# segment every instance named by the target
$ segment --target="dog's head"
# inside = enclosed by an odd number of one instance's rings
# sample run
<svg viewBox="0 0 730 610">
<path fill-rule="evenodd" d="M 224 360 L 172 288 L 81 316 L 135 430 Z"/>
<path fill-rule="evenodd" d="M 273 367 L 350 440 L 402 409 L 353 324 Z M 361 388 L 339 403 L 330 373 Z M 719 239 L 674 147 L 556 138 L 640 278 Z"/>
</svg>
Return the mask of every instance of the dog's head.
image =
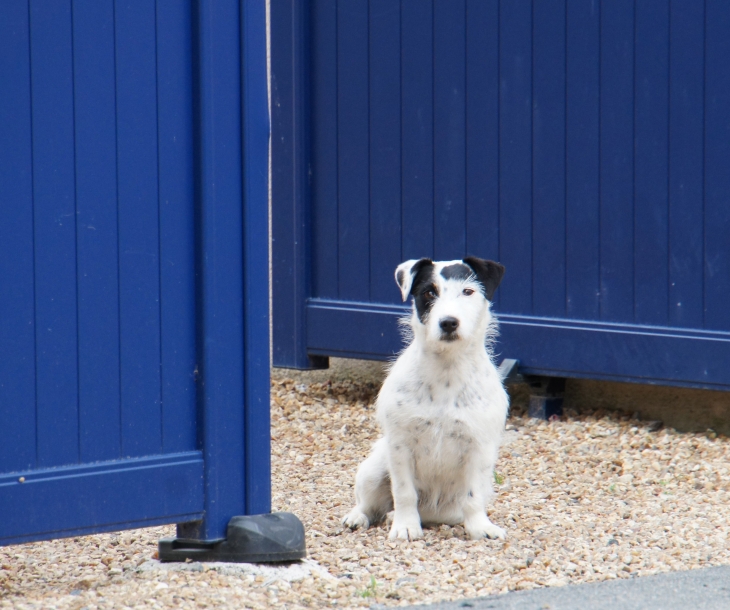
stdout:
<svg viewBox="0 0 730 610">
<path fill-rule="evenodd" d="M 483 342 L 491 320 L 490 303 L 504 273 L 504 267 L 499 263 L 474 257 L 468 257 L 462 260 L 435 262 L 425 258 L 406 261 L 397 267 L 395 274 L 404 301 L 414 296 L 414 312 L 411 323 L 414 333 L 429 342 L 433 342 L 444 348 L 449 344 L 460 342 Z"/>
</svg>

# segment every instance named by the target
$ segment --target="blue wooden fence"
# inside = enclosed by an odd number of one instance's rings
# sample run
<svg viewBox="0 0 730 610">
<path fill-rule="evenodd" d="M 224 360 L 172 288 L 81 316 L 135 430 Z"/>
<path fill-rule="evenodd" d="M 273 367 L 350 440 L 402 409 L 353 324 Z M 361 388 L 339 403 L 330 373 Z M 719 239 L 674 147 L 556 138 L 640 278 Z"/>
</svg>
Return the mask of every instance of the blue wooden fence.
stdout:
<svg viewBox="0 0 730 610">
<path fill-rule="evenodd" d="M 412 258 L 454 259 L 470 254 L 501 261 L 507 269 L 494 306 L 502 321 L 501 355 L 519 359 L 526 373 L 634 381 L 727 389 L 730 385 L 730 40 L 730 3 L 719 0 L 684 2 L 677 0 L 514 0 L 313 0 L 283 1 L 272 3 L 272 44 L 274 260 L 274 363 L 294 367 L 323 366 L 326 355 L 385 358 L 401 348 L 395 320 L 405 312 L 392 278 L 397 263 Z"/>
<path fill-rule="evenodd" d="M 270 511 L 267 184 L 268 117 L 265 52 L 265 4 L 263 0 L 10 0 L 0 3 L 0 383 L 0 544 L 162 523 L 188 523 L 186 535 L 203 539 L 222 538 L 230 516 Z"/>
</svg>

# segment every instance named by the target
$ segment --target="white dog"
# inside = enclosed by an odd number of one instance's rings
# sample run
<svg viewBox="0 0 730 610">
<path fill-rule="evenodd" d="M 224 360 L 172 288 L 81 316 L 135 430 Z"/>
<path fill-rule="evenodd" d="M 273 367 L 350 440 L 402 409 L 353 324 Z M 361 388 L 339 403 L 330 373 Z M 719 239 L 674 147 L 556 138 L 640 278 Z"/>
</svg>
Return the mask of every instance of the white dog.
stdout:
<svg viewBox="0 0 730 610">
<path fill-rule="evenodd" d="M 416 539 L 422 536 L 422 523 L 463 524 L 470 538 L 505 538 L 504 530 L 490 522 L 485 507 L 492 494 L 493 471 L 508 410 L 508 398 L 491 357 L 491 343 L 497 332 L 496 319 L 490 314 L 490 302 L 504 272 L 504 267 L 492 261 L 469 257 L 462 261 L 434 262 L 428 259 L 406 261 L 397 267 L 395 276 L 405 302 L 412 294 L 414 301 L 412 315 L 403 322 L 410 328 L 411 342 L 393 364 L 377 398 L 377 418 L 385 435 L 375 443 L 370 455 L 358 468 L 355 487 L 356 505 L 343 520 L 343 524 L 354 529 L 378 522 L 394 509 L 390 539 Z"/>
</svg>

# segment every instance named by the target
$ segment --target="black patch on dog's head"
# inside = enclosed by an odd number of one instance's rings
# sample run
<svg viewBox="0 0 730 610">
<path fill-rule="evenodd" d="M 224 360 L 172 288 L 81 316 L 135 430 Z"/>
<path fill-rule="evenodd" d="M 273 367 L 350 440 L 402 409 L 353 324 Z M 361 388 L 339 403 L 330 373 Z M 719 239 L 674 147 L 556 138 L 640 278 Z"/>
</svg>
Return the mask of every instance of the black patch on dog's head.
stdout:
<svg viewBox="0 0 730 610">
<path fill-rule="evenodd" d="M 416 261 L 412 260 L 407 261 L 398 266 L 396 270 L 395 277 L 396 282 L 400 289 L 403 301 L 407 300 L 409 296 L 414 295 L 414 290 L 417 276 L 419 271 L 426 267 L 433 267 L 433 262 L 426 257 Z"/>
<path fill-rule="evenodd" d="M 475 257 L 466 257 L 463 261 L 472 269 L 482 287 L 485 297 L 491 301 L 495 292 L 501 281 L 505 270 L 504 266 L 496 262 Z"/>
<path fill-rule="evenodd" d="M 413 268 L 415 272 L 414 278 L 411 289 L 411 294 L 414 298 L 417 314 L 420 321 L 424 323 L 438 296 L 438 290 L 433 281 L 433 262 L 428 259 L 421 259 Z"/>
<path fill-rule="evenodd" d="M 448 280 L 450 279 L 465 280 L 476 274 L 468 265 L 460 263 L 454 263 L 443 268 L 440 272 L 443 278 Z"/>
</svg>

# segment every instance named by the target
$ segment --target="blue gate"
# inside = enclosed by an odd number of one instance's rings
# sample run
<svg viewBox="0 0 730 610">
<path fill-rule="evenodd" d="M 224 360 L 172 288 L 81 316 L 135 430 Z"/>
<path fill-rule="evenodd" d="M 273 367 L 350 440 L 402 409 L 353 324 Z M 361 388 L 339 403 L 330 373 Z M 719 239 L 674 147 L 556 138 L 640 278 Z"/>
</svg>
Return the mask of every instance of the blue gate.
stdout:
<svg viewBox="0 0 730 610">
<path fill-rule="evenodd" d="M 268 119 L 266 85 L 264 0 L 8 0 L 0 3 L 0 350 L 0 544 L 165 523 L 187 523 L 186 536 L 209 540 L 222 538 L 230 516 L 270 511 L 267 175 Z"/>
<path fill-rule="evenodd" d="M 628 0 L 347 0 L 280 1 L 272 4 L 274 363 L 294 367 L 323 366 L 328 355 L 385 359 L 401 348 L 395 320 L 405 312 L 392 278 L 399 261 L 427 256 L 444 261 L 474 255 L 501 261 L 507 269 L 494 306 L 501 320 L 501 355 L 519 359 L 523 372 L 540 375 L 595 378 L 727 389 L 730 384 L 730 32 L 730 3 L 722 1 Z"/>
</svg>

